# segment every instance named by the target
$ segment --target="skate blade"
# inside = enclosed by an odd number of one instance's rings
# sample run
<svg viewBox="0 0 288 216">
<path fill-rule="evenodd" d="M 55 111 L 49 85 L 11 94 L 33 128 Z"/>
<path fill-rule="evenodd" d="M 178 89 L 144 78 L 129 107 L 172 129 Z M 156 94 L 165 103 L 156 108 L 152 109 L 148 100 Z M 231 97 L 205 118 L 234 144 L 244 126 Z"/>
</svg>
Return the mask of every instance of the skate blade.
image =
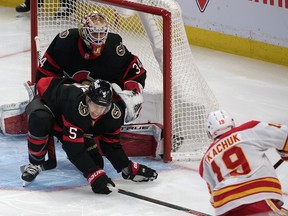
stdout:
<svg viewBox="0 0 288 216">
<path fill-rule="evenodd" d="M 16 12 L 16 18 L 25 17 L 29 16 L 30 15 L 30 11 L 26 12 Z"/>
<path fill-rule="evenodd" d="M 24 179 L 22 184 L 24 188 L 25 187 L 31 184 L 33 182 L 24 181 Z"/>
</svg>

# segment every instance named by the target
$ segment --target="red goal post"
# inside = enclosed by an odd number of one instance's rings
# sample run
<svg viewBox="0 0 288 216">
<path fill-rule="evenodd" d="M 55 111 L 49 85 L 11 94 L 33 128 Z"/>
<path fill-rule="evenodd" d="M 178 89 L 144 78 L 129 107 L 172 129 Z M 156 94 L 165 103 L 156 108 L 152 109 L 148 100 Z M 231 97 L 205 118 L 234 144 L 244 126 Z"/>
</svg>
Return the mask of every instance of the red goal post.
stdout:
<svg viewBox="0 0 288 216">
<path fill-rule="evenodd" d="M 150 119 L 140 118 L 140 122 L 159 122 L 163 124 L 164 138 L 164 161 L 168 162 L 175 159 L 180 160 L 199 159 L 209 142 L 205 134 L 204 123 L 206 117 L 209 112 L 217 108 L 217 102 L 205 81 L 201 76 L 194 62 L 184 29 L 184 25 L 182 21 L 180 8 L 175 0 L 85 0 L 75 1 L 73 18 L 69 17 L 64 20 L 54 20 L 53 15 L 60 6 L 59 0 L 51 0 L 45 1 L 38 5 L 36 0 L 31 2 L 31 50 L 32 80 L 35 81 L 36 70 L 38 63 L 38 55 L 34 38 L 38 35 L 43 42 L 41 46 L 43 53 L 56 34 L 68 28 L 77 27 L 79 19 L 86 13 L 92 10 L 98 10 L 106 16 L 113 32 L 119 33 L 123 38 L 124 43 L 131 52 L 138 56 L 147 70 L 147 77 L 157 77 L 154 72 L 160 69 L 162 77 L 160 82 L 156 81 L 162 89 L 163 94 L 160 97 L 160 105 L 156 104 L 156 113 L 162 113 L 160 118 Z M 154 79 L 149 87 L 149 80 L 147 80 L 147 95 L 150 95 L 149 88 L 155 87 Z M 148 43 L 144 48 L 139 46 L 147 38 Z M 152 54 L 145 50 L 150 43 Z M 139 29 L 133 28 L 140 23 L 143 26 Z M 175 84 L 175 82 L 181 83 L 182 87 Z M 155 103 L 159 103 L 157 94 Z M 190 91 L 196 91 L 190 96 Z M 154 46 L 159 46 L 159 40 L 161 44 L 160 48 Z M 146 113 L 144 107 L 142 112 Z M 157 38 L 160 34 L 161 39 Z M 120 11 L 124 12 L 124 16 Z M 178 75 L 181 79 L 177 78 Z"/>
</svg>

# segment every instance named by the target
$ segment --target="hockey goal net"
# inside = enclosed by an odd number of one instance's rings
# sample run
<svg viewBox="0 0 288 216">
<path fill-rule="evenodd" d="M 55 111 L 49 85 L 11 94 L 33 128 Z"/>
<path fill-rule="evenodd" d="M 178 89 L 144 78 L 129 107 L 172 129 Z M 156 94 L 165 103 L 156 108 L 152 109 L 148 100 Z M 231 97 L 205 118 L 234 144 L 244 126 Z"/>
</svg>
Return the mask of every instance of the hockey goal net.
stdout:
<svg viewBox="0 0 288 216">
<path fill-rule="evenodd" d="M 69 28 L 77 28 L 79 20 L 90 11 L 96 10 L 105 15 L 110 27 L 110 31 L 121 35 L 126 46 L 131 52 L 139 57 L 147 71 L 147 78 L 144 93 L 144 101 L 143 108 L 137 122 L 155 122 L 163 124 L 164 132 L 164 161 L 179 160 L 196 160 L 200 158 L 209 143 L 204 126 L 205 120 L 209 112 L 217 108 L 217 101 L 196 66 L 187 39 L 179 5 L 173 0 L 83 0 L 79 1 L 67 0 L 65 5 L 56 0 L 48 0 L 42 2 L 38 0 L 38 6 L 36 1 L 31 1 L 31 21 L 32 71 L 32 81 L 34 78 L 37 65 L 37 54 L 34 39 L 35 35 L 41 38 L 41 51 L 44 52 L 57 33 Z M 68 9 L 70 13 L 65 16 L 55 18 L 55 13 L 61 9 Z"/>
</svg>

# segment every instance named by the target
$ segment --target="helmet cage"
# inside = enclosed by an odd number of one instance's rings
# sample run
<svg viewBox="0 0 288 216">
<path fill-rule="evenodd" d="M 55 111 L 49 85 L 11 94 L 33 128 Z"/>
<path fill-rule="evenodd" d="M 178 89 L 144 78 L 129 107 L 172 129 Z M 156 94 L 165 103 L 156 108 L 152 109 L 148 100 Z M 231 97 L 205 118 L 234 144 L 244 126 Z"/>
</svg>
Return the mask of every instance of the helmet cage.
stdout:
<svg viewBox="0 0 288 216">
<path fill-rule="evenodd" d="M 96 11 L 93 12 L 87 15 L 85 15 L 80 24 L 79 28 L 79 32 L 82 39 L 83 39 L 87 46 L 92 47 L 93 45 L 96 46 L 101 46 L 105 44 L 109 30 L 109 27 L 105 17 Z"/>
<path fill-rule="evenodd" d="M 107 38 L 108 32 L 108 27 L 104 27 L 100 28 L 96 27 L 82 27 L 81 29 L 83 37 L 82 38 L 85 42 L 86 44 L 91 46 L 92 45 L 100 46 L 104 44 L 105 44 Z"/>
</svg>

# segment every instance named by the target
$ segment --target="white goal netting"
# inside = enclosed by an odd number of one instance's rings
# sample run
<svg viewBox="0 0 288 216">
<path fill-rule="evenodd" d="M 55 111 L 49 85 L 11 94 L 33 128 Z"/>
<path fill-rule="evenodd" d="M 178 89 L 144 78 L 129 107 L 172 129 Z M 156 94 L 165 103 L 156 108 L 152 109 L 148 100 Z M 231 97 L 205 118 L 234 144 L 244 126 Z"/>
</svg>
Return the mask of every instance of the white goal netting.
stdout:
<svg viewBox="0 0 288 216">
<path fill-rule="evenodd" d="M 170 141 L 164 140 L 164 144 L 171 142 L 172 146 L 170 150 L 173 160 L 183 159 L 187 160 L 199 159 L 209 143 L 204 126 L 205 121 L 209 112 L 217 109 L 217 102 L 213 94 L 199 72 L 191 52 L 191 49 L 187 40 L 180 8 L 175 0 L 137 0 L 117 1 L 123 3 L 123 7 L 114 5 L 104 4 L 103 1 L 84 0 L 78 1 L 66 0 L 67 5 L 55 0 L 47 0 L 38 4 L 38 34 L 41 39 L 42 48 L 43 53 L 56 34 L 68 28 L 77 28 L 79 21 L 83 15 L 93 10 L 97 10 L 106 16 L 110 26 L 110 31 L 121 35 L 126 46 L 131 52 L 139 57 L 147 71 L 147 78 L 144 93 L 144 100 L 143 109 L 137 122 L 154 122 L 163 123 L 167 122 L 171 123 L 171 128 L 169 137 Z M 163 17 L 158 15 L 153 15 L 153 10 L 150 12 L 140 12 L 138 7 L 134 10 L 125 9 L 125 2 L 135 2 L 139 5 L 148 6 L 160 8 L 171 13 L 172 21 L 170 26 L 171 34 L 171 45 L 164 44 L 169 52 L 170 51 L 169 67 L 172 72 L 163 70 Z M 172 85 L 170 89 L 163 91 L 163 73 L 166 80 Z M 170 118 L 163 121 L 163 110 L 167 109 L 167 105 L 171 109 L 171 113 L 164 118 Z M 60 9 L 63 11 L 68 10 L 63 16 L 55 16 Z M 163 98 L 166 102 L 163 107 Z"/>
</svg>

